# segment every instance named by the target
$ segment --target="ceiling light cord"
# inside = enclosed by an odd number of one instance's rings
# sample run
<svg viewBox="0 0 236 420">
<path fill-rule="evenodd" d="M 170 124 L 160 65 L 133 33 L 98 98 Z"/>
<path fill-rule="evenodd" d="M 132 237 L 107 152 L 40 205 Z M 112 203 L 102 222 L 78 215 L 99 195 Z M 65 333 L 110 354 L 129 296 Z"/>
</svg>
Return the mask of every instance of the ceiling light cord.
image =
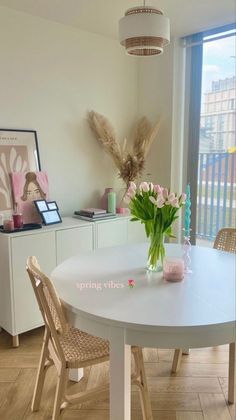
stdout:
<svg viewBox="0 0 236 420">
<path fill-rule="evenodd" d="M 146 5 L 146 0 L 144 0 L 144 8 Z"/>
</svg>

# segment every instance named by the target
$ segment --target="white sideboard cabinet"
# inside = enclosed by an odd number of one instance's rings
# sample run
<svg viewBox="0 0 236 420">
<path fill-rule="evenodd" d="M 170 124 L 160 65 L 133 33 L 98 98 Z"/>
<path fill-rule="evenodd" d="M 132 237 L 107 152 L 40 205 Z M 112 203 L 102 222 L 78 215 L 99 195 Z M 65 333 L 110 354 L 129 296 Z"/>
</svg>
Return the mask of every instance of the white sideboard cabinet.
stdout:
<svg viewBox="0 0 236 420">
<path fill-rule="evenodd" d="M 141 242 L 145 241 L 145 236 L 144 227 L 139 223 L 131 223 L 128 216 L 120 216 L 115 219 L 93 222 L 85 221 L 70 217 L 63 218 L 63 223 L 44 227 L 41 229 L 15 233 L 0 233 L 0 326 L 12 335 L 13 339 L 13 346 L 19 346 L 19 334 L 37 327 L 41 326 L 43 322 L 30 281 L 26 272 L 26 261 L 28 256 L 33 255 L 37 257 L 44 272 L 49 275 L 56 265 L 68 258 L 81 252 L 92 250 L 99 248 L 137 242 Z"/>
</svg>

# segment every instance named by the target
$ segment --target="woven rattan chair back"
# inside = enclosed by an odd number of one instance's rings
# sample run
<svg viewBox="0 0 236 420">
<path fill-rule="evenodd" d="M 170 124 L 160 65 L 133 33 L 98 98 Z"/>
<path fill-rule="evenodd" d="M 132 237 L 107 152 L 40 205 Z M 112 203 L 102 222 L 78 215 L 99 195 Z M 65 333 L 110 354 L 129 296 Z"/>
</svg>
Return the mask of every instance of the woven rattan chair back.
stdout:
<svg viewBox="0 0 236 420">
<path fill-rule="evenodd" d="M 64 354 L 59 340 L 57 335 L 64 334 L 68 331 L 68 324 L 66 320 L 60 300 L 52 283 L 41 271 L 38 263 L 36 257 L 29 257 L 27 261 L 27 266 L 26 268 L 28 273 L 36 296 L 46 327 L 50 332 L 53 347 L 57 355 L 60 359 L 64 359 Z"/>
<path fill-rule="evenodd" d="M 222 228 L 218 233 L 214 243 L 214 248 L 220 250 L 226 251 L 227 252 L 236 253 L 236 229 L 234 228 Z"/>
</svg>

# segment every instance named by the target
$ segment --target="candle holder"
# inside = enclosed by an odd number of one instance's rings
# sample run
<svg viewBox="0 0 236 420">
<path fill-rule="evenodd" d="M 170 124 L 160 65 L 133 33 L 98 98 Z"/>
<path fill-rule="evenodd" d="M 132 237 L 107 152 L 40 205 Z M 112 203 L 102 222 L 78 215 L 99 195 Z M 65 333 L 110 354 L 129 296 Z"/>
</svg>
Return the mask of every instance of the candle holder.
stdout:
<svg viewBox="0 0 236 420">
<path fill-rule="evenodd" d="M 183 248 L 184 252 L 183 256 L 184 264 L 184 270 L 185 274 L 191 274 L 192 272 L 191 267 L 190 269 L 191 264 L 191 260 L 190 253 L 191 249 L 190 234 L 190 229 L 187 233 L 186 229 L 183 229 L 184 233 L 184 239 Z"/>
</svg>

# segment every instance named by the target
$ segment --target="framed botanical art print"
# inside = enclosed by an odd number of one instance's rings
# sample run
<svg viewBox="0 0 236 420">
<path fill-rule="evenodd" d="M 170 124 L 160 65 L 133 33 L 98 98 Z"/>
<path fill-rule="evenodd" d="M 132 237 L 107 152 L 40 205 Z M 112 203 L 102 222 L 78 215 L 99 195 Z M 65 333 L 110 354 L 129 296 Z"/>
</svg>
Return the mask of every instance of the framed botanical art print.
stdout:
<svg viewBox="0 0 236 420">
<path fill-rule="evenodd" d="M 39 152 L 38 148 L 37 135 L 36 131 L 32 130 L 0 129 L 0 212 L 4 213 L 13 209 L 11 182 L 9 174 L 15 172 L 40 171 L 41 167 L 40 166 Z"/>
</svg>

